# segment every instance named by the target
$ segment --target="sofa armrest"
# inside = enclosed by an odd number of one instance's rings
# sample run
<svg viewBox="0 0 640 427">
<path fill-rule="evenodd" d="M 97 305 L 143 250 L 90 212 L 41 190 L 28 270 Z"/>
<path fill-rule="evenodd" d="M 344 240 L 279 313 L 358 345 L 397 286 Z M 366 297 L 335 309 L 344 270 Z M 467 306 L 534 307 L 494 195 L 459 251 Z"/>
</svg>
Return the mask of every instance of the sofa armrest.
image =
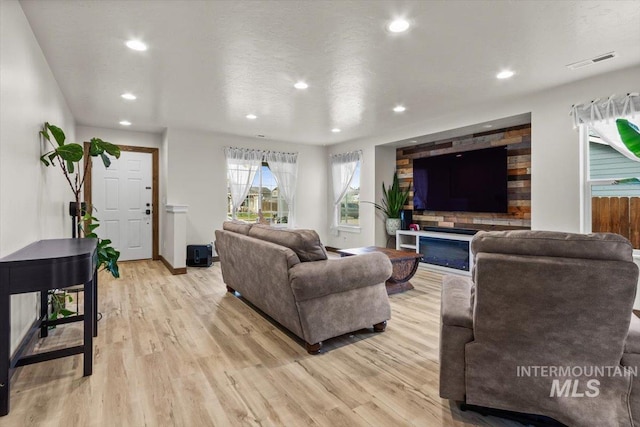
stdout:
<svg viewBox="0 0 640 427">
<path fill-rule="evenodd" d="M 295 265 L 289 271 L 289 279 L 293 293 L 297 301 L 303 301 L 345 291 L 377 284 L 385 282 L 392 275 L 392 266 L 388 257 L 381 253 L 371 253 L 361 255 L 321 261 L 306 262 Z"/>
<path fill-rule="evenodd" d="M 624 348 L 624 353 L 640 354 L 640 319 L 636 315 L 632 313 L 627 337 Z"/>
<path fill-rule="evenodd" d="M 449 275 L 444 277 L 442 287 L 441 314 L 443 324 L 449 326 L 458 326 L 473 329 L 473 321 L 471 299 L 473 284 L 469 278 L 458 276 Z"/>
</svg>

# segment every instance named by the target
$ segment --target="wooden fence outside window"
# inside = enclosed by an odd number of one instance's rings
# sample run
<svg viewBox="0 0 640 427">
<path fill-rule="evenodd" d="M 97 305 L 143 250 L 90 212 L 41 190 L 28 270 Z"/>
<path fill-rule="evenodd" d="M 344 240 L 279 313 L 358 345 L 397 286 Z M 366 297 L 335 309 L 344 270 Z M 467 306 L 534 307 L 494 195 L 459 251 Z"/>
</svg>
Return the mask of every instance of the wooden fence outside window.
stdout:
<svg viewBox="0 0 640 427">
<path fill-rule="evenodd" d="M 611 232 L 619 234 L 629 239 L 635 249 L 640 249 L 640 197 L 592 197 L 592 232 Z"/>
</svg>

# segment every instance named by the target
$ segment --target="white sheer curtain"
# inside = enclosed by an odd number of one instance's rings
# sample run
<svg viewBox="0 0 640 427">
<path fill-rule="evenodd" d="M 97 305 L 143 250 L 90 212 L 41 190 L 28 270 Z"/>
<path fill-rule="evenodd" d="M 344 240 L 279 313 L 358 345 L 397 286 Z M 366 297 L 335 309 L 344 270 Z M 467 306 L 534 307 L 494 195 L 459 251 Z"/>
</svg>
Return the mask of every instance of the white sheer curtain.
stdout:
<svg viewBox="0 0 640 427">
<path fill-rule="evenodd" d="M 340 154 L 330 156 L 330 162 L 332 181 L 334 212 L 331 230 L 332 234 L 337 235 L 340 215 L 340 204 L 346 194 L 350 184 L 354 176 L 356 168 L 362 157 L 362 151 L 351 152 Z"/>
<path fill-rule="evenodd" d="M 620 138 L 616 123 L 616 119 L 621 118 L 628 120 L 636 125 L 640 124 L 640 93 L 629 93 L 625 96 L 621 96 L 617 97 L 613 95 L 604 101 L 597 99 L 589 103 L 572 106 L 571 113 L 574 123 L 574 127 L 584 124 L 587 125 L 600 136 L 602 140 L 629 159 L 640 162 L 640 158 L 630 151 Z"/>
<path fill-rule="evenodd" d="M 232 217 L 236 220 L 237 211 L 247 196 L 256 173 L 261 166 L 264 153 L 259 150 L 225 147 L 225 153 L 227 164 L 227 173 L 232 203 Z"/>
<path fill-rule="evenodd" d="M 297 178 L 298 166 L 297 161 L 298 153 L 266 152 L 265 157 L 271 171 L 275 177 L 277 182 L 279 191 L 283 196 L 287 204 L 289 210 L 288 217 L 288 227 L 295 227 L 295 197 Z"/>
</svg>

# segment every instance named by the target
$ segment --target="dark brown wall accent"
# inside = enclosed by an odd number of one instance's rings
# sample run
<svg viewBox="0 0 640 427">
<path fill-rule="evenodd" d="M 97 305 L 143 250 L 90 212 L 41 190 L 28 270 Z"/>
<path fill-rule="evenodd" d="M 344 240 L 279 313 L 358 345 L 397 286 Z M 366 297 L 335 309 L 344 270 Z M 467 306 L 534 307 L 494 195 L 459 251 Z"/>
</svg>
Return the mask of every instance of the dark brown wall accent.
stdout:
<svg viewBox="0 0 640 427">
<path fill-rule="evenodd" d="M 413 211 L 413 221 L 423 226 L 457 227 L 461 228 L 485 230 L 530 229 L 531 225 L 531 124 L 479 133 L 456 138 L 431 142 L 397 149 L 396 154 L 396 166 L 402 186 L 406 188 L 413 181 L 413 160 L 420 158 L 500 146 L 507 146 L 508 154 L 508 213 L 482 213 L 426 211 Z M 406 209 L 413 209 L 413 191 L 411 191 Z"/>
</svg>

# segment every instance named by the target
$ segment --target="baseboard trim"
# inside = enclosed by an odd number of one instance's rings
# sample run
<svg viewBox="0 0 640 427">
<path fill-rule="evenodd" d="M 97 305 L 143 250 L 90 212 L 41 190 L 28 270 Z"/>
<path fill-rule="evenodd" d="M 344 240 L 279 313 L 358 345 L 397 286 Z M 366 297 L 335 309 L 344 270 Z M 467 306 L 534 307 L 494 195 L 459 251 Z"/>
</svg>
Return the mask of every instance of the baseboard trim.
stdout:
<svg viewBox="0 0 640 427">
<path fill-rule="evenodd" d="M 180 268 L 174 268 L 161 254 L 160 256 L 160 260 L 170 272 L 174 275 L 187 274 L 187 269 L 186 267 Z"/>
</svg>

